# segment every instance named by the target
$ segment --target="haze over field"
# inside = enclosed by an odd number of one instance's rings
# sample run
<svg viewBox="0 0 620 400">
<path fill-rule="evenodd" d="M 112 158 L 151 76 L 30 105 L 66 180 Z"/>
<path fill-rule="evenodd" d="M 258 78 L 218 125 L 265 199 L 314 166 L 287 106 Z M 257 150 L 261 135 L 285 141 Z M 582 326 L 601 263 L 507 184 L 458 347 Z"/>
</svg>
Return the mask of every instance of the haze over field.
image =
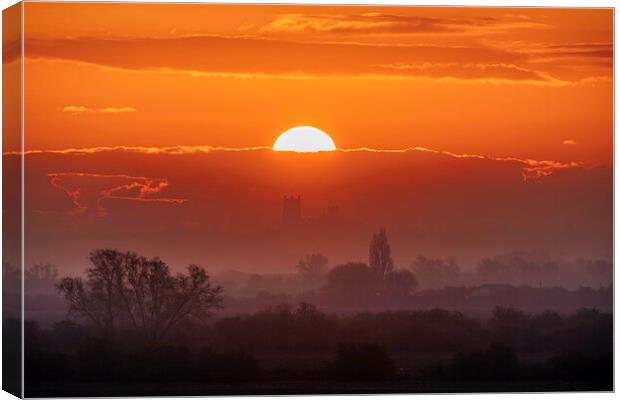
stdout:
<svg viewBox="0 0 620 400">
<path fill-rule="evenodd" d="M 221 151 L 193 154 L 145 154 L 134 151 L 107 151 L 91 154 L 30 154 L 26 156 L 26 230 L 29 246 L 28 263 L 48 261 L 74 271 L 81 269 L 87 252 L 96 245 L 133 249 L 169 260 L 175 266 L 197 261 L 215 270 L 238 269 L 243 271 L 267 273 L 289 271 L 299 258 L 310 252 L 324 253 L 334 263 L 365 258 L 368 238 L 378 225 L 388 227 L 397 265 L 407 266 L 420 254 L 440 257 L 455 256 L 466 268 L 485 256 L 519 250 L 539 252 L 562 258 L 586 257 L 599 258 L 611 255 L 611 169 L 604 167 L 549 168 L 549 176 L 535 177 L 522 162 L 458 157 L 418 150 L 401 153 L 381 153 L 366 151 L 301 154 L 260 150 Z M 284 195 L 301 195 L 303 220 L 292 226 L 281 221 Z M 328 207 L 338 207 L 335 215 L 328 216 Z"/>
<path fill-rule="evenodd" d="M 30 262 L 51 261 L 70 271 L 78 270 L 92 246 L 115 246 L 166 257 L 174 263 L 201 262 L 213 268 L 268 272 L 285 270 L 307 251 L 325 252 L 333 262 L 365 258 L 367 237 L 381 225 L 389 230 L 398 264 L 407 266 L 416 255 L 455 256 L 465 265 L 474 265 L 481 256 L 514 250 L 537 251 L 556 257 L 608 257 L 611 251 L 611 200 L 613 64 L 612 14 L 605 9 L 361 7 L 183 5 L 149 4 L 146 19 L 142 5 L 31 3 L 26 5 L 24 69 L 28 81 L 24 94 L 27 218 Z M 304 124 L 324 131 L 333 153 L 308 154 L 271 152 L 272 145 L 284 131 Z M 284 195 L 301 195 L 303 224 L 290 233 L 281 226 Z M 20 66 L 15 38 L 6 34 L 4 72 L 14 75 Z M 9 169 L 20 150 L 19 135 L 5 135 L 4 150 Z M 324 217 L 329 207 L 337 207 L 338 220 L 327 224 Z M 4 130 L 17 132 L 16 118 L 6 118 Z M 10 103 L 4 104 L 7 116 L 19 111 Z"/>
</svg>

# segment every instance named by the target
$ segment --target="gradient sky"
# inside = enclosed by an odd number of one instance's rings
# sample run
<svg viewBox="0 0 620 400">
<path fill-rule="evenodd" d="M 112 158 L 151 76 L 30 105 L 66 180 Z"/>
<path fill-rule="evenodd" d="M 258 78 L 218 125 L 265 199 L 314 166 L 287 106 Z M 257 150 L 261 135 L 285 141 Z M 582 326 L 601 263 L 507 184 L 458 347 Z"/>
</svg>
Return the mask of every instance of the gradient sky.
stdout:
<svg viewBox="0 0 620 400">
<path fill-rule="evenodd" d="M 129 145 L 139 146 L 204 145 L 236 147 L 270 146 L 279 133 L 295 125 L 314 125 L 329 133 L 339 147 L 401 148 L 419 146 L 462 153 L 560 160 L 610 165 L 612 158 L 612 9 L 443 8 L 403 7 L 244 6 L 212 5 L 29 3 L 25 4 L 26 69 L 26 149 Z"/>
<path fill-rule="evenodd" d="M 334 262 L 365 259 L 369 235 L 381 225 L 387 226 L 397 263 L 405 268 L 417 255 L 456 256 L 469 261 L 511 250 L 534 250 L 561 257 L 607 257 L 612 250 L 613 14 L 611 9 L 360 7 L 165 4 L 41 3 L 25 3 L 25 111 L 27 264 L 48 261 L 77 271 L 91 248 L 105 246 L 134 250 L 178 263 L 198 262 L 218 269 L 287 270 L 306 252 L 322 251 Z M 340 151 L 324 154 L 281 154 L 268 150 L 279 134 L 296 125 L 312 125 L 330 134 Z M 304 217 L 314 221 L 296 235 L 279 226 L 282 195 L 301 194 Z M 19 45 L 4 40 L 4 72 L 16 71 Z M 340 206 L 343 218 L 337 225 L 321 223 L 327 206 Z M 19 167 L 19 157 L 7 155 L 4 166 L 8 172 Z M 5 154 L 17 151 L 19 140 L 5 142 Z M 18 130 L 7 121 L 5 132 Z"/>
</svg>

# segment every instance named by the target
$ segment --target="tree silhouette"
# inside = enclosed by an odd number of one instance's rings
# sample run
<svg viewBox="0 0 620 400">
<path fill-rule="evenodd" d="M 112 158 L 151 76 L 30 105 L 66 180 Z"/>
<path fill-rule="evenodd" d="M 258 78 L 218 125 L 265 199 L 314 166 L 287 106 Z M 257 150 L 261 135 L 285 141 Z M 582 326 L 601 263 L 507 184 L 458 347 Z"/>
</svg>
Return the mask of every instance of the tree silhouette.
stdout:
<svg viewBox="0 0 620 400">
<path fill-rule="evenodd" d="M 411 272 L 407 270 L 395 270 L 385 275 L 385 284 L 386 288 L 390 294 L 399 297 L 405 297 L 411 294 L 415 290 L 418 285 L 417 277 Z"/>
<path fill-rule="evenodd" d="M 375 297 L 380 290 L 380 285 L 377 281 L 376 277 L 371 271 L 370 267 L 363 263 L 350 262 L 346 264 L 338 265 L 329 271 L 325 288 L 329 297 L 335 301 L 359 302 L 365 300 Z"/>
<path fill-rule="evenodd" d="M 162 338 L 174 327 L 187 320 L 202 320 L 207 317 L 212 308 L 222 306 L 221 286 L 214 286 L 204 268 L 196 265 L 188 266 L 186 274 L 171 275 L 167 264 L 158 258 L 148 259 L 131 252 L 121 252 L 109 249 L 96 249 L 90 255 L 91 267 L 86 269 L 86 278 L 76 277 L 66 277 L 61 280 L 57 287 L 69 303 L 69 312 L 87 320 L 101 329 L 108 335 L 114 336 L 119 328 L 128 328 L 144 338 L 154 340 Z"/>
<path fill-rule="evenodd" d="M 453 258 L 439 259 L 434 259 L 423 256 L 418 256 L 412 265 L 412 269 L 422 285 L 426 288 L 439 288 L 453 284 L 458 281 L 459 275 L 459 268 L 456 262 Z"/>
<path fill-rule="evenodd" d="M 301 259 L 296 266 L 298 275 L 303 282 L 313 285 L 319 283 L 326 271 L 328 263 L 328 259 L 322 254 L 310 254 Z"/>
<path fill-rule="evenodd" d="M 550 260 L 548 256 L 532 253 L 514 252 L 506 255 L 500 255 L 489 258 L 483 258 L 480 262 L 477 268 L 477 272 L 480 279 L 486 283 L 509 283 L 521 285 L 536 285 L 553 282 L 557 279 L 559 268 L 558 264 Z"/>
<path fill-rule="evenodd" d="M 383 281 L 386 275 L 394 270 L 394 264 L 391 256 L 391 252 L 386 233 L 385 228 L 381 227 L 378 232 L 374 233 L 370 242 L 369 249 L 369 263 L 372 272 L 380 276 Z"/>
<path fill-rule="evenodd" d="M 28 294 L 50 291 L 51 289 L 52 293 L 58 278 L 58 270 L 55 265 L 48 263 L 38 263 L 25 270 L 24 274 L 26 290 Z"/>
</svg>

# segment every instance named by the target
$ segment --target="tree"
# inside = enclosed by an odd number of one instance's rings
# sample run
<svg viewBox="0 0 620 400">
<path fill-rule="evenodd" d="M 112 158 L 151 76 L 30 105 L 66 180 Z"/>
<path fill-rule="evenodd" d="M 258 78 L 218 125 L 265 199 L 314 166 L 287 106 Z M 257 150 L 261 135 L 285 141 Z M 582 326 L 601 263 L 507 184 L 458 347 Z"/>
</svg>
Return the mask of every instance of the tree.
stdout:
<svg viewBox="0 0 620 400">
<path fill-rule="evenodd" d="M 586 262 L 586 272 L 588 277 L 590 278 L 589 281 L 593 286 L 596 285 L 602 286 L 604 284 L 610 284 L 613 280 L 613 266 L 611 262 L 602 258 L 597 260 L 590 260 Z"/>
<path fill-rule="evenodd" d="M 411 272 L 406 270 L 395 270 L 385 275 L 386 288 L 389 293 L 397 297 L 404 297 L 410 295 L 415 289 L 419 285 L 415 275 Z"/>
<path fill-rule="evenodd" d="M 42 293 L 53 292 L 55 286 L 58 278 L 58 270 L 55 265 L 48 263 L 38 263 L 25 270 L 25 285 L 27 294 L 38 294 Z"/>
<path fill-rule="evenodd" d="M 559 267 L 556 263 L 551 261 L 548 256 L 532 253 L 514 252 L 507 255 L 500 255 L 490 258 L 482 259 L 477 269 L 478 276 L 484 283 L 507 283 L 521 285 L 527 284 L 532 285 L 538 285 L 544 283 L 550 283 L 555 281 L 558 275 Z"/>
<path fill-rule="evenodd" d="M 334 300 L 343 300 L 347 302 L 357 302 L 370 299 L 376 296 L 380 290 L 376 277 L 371 271 L 370 267 L 363 263 L 350 263 L 339 265 L 330 270 L 327 276 L 326 289 L 330 297 Z"/>
<path fill-rule="evenodd" d="M 76 277 L 66 277 L 61 279 L 57 287 L 69 303 L 69 312 L 75 315 L 86 319 L 109 335 L 113 335 L 121 328 L 129 329 L 146 339 L 156 340 L 165 336 L 171 329 L 188 320 L 203 320 L 208 316 L 211 309 L 222 306 L 221 286 L 214 286 L 204 268 L 196 265 L 189 265 L 185 274 L 180 273 L 174 276 L 170 273 L 168 265 L 158 258 L 148 259 L 131 252 L 121 252 L 109 249 L 98 249 L 90 253 L 91 267 L 86 269 L 86 278 Z"/>
<path fill-rule="evenodd" d="M 370 242 L 369 251 L 369 262 L 372 272 L 380 276 L 382 280 L 385 279 L 385 275 L 394 270 L 394 264 L 391 255 L 391 250 L 388 241 L 385 229 L 381 227 L 378 232 L 374 233 Z"/>
<path fill-rule="evenodd" d="M 328 263 L 328 259 L 321 254 L 310 254 L 302 258 L 298 263 L 296 267 L 298 275 L 303 283 L 316 284 L 320 282 L 327 268 Z"/>
<path fill-rule="evenodd" d="M 433 259 L 422 256 L 418 256 L 411 267 L 422 284 L 426 288 L 437 288 L 446 286 L 455 283 L 459 277 L 459 268 L 454 259 L 453 258 L 441 259 Z"/>
</svg>

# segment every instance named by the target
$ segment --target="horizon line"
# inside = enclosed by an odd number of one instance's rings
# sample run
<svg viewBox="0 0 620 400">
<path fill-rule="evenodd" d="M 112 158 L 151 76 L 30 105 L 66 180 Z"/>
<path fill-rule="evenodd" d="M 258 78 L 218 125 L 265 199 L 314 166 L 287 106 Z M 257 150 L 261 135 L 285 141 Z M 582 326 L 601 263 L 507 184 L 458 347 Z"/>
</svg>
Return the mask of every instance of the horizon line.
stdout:
<svg viewBox="0 0 620 400">
<path fill-rule="evenodd" d="M 311 154 L 337 152 L 344 153 L 364 152 L 375 153 L 395 153 L 422 152 L 448 156 L 454 158 L 476 159 L 494 161 L 514 162 L 522 165 L 522 176 L 524 181 L 533 180 L 550 175 L 557 170 L 584 167 L 584 163 L 580 161 L 563 162 L 555 160 L 541 160 L 508 156 L 504 157 L 495 157 L 481 154 L 463 153 L 457 153 L 450 151 L 433 149 L 420 146 L 413 146 L 396 149 L 380 149 L 367 147 L 347 148 L 339 148 L 327 151 L 305 152 L 275 150 L 270 146 L 227 147 L 223 146 L 197 145 L 156 146 L 100 146 L 77 148 L 53 149 L 47 150 L 35 149 L 22 151 L 15 151 L 3 152 L 3 156 L 11 156 L 47 154 L 72 155 L 85 155 L 112 152 L 132 152 L 140 154 L 154 154 L 174 155 L 197 154 L 207 154 L 213 152 L 236 152 L 269 150 L 275 152 L 285 152 L 302 154 L 307 153 Z"/>
</svg>

